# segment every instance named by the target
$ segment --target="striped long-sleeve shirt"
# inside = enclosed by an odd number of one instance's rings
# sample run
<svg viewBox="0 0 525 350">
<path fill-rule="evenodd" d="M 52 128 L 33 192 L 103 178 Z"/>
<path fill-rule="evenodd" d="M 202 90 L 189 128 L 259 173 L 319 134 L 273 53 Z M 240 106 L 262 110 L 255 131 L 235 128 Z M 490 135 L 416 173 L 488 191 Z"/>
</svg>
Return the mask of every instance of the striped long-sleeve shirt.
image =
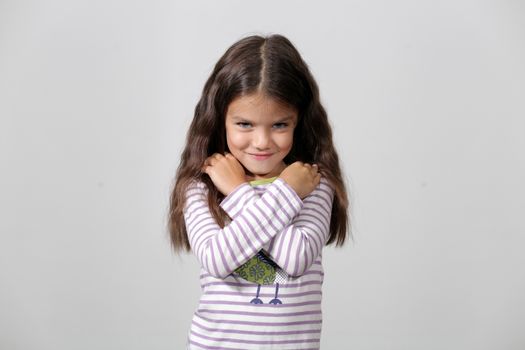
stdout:
<svg viewBox="0 0 525 350">
<path fill-rule="evenodd" d="M 334 191 L 326 179 L 322 178 L 315 190 L 302 200 L 292 188 L 281 177 L 241 184 L 219 204 L 231 218 L 222 230 L 216 223 L 207 206 L 207 188 L 203 183 L 195 182 L 187 191 L 184 215 L 190 244 L 201 265 L 200 277 L 202 293 L 198 307 L 193 317 L 188 340 L 188 349 L 215 349 L 250 350 L 254 349 L 307 350 L 319 349 L 322 323 L 321 303 L 323 276 L 321 253 L 329 235 L 330 220 Z M 259 285 L 241 278 L 235 271 L 262 250 L 280 268 L 286 272 L 287 279 L 279 283 Z M 255 265 L 250 271 L 255 274 L 260 273 Z"/>
</svg>

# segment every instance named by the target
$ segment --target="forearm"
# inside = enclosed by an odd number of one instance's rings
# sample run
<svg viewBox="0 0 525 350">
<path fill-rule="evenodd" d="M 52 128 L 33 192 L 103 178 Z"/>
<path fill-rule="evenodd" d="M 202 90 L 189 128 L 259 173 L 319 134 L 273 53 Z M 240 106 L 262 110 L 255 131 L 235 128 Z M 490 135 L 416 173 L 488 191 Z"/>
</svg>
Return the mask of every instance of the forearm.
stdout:
<svg viewBox="0 0 525 350">
<path fill-rule="evenodd" d="M 298 276 L 306 272 L 315 261 L 320 254 L 330 235 L 330 221 L 334 195 L 334 191 L 326 179 L 322 178 L 320 183 L 315 190 L 303 199 L 303 207 L 297 217 L 280 233 L 275 236 L 268 248 L 268 254 L 273 260 L 276 263 L 291 276 Z"/>
<path fill-rule="evenodd" d="M 239 214 L 233 217 L 231 222 L 222 229 L 218 226 L 210 213 L 202 194 L 197 191 L 194 198 L 188 197 L 188 207 L 185 212 L 186 226 L 191 247 L 200 261 L 202 266 L 211 274 L 222 279 L 231 273 L 269 243 L 271 239 L 287 227 L 302 208 L 302 202 L 292 197 L 295 195 L 285 183 L 276 181 L 269 186 L 264 194 L 258 198 L 254 198 Z"/>
<path fill-rule="evenodd" d="M 320 254 L 329 236 L 331 211 L 334 194 L 333 189 L 323 177 L 321 182 L 315 190 L 303 200 L 303 207 L 297 217 L 288 224 L 282 231 L 277 234 L 263 247 L 275 263 L 292 276 L 302 275 L 311 265 Z M 241 214 L 246 207 L 259 198 L 255 191 L 250 192 L 247 185 L 226 198 L 221 205 L 232 218 Z"/>
</svg>

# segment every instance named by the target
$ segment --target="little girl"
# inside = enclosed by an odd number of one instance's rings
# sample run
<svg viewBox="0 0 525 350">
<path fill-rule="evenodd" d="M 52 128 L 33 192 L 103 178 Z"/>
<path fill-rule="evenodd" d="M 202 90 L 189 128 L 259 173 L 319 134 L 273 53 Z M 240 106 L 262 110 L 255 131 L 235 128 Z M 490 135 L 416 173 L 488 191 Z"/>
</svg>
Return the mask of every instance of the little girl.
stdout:
<svg viewBox="0 0 525 350">
<path fill-rule="evenodd" d="M 347 235 L 347 217 L 348 199 L 326 112 L 320 102 L 318 87 L 306 64 L 290 41 L 281 35 L 272 35 L 267 37 L 251 36 L 240 40 L 230 47 L 217 63 L 205 86 L 188 133 L 171 198 L 169 228 L 174 250 L 193 251 L 201 265 L 200 277 L 202 293 L 198 307 L 193 316 L 187 344 L 188 349 L 265 349 L 294 350 L 319 349 L 322 323 L 321 300 L 323 279 L 322 248 L 330 243 L 343 244 Z"/>
</svg>

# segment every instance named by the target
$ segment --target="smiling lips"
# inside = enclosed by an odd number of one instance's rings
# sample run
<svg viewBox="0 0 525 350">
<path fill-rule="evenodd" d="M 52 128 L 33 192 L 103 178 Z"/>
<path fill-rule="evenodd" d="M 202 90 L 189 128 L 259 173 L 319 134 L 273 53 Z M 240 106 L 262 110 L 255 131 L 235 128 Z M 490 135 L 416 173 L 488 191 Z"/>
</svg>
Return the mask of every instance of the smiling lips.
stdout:
<svg viewBox="0 0 525 350">
<path fill-rule="evenodd" d="M 270 157 L 271 156 L 273 155 L 268 153 L 267 153 L 265 154 L 249 154 L 252 156 L 257 160 L 264 160 Z"/>
</svg>

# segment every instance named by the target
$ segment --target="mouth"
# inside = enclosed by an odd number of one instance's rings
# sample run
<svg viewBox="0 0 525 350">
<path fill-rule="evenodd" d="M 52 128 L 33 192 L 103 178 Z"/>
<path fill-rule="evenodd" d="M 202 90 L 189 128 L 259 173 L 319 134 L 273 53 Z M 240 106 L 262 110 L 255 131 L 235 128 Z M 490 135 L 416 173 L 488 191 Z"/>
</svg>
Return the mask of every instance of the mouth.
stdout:
<svg viewBox="0 0 525 350">
<path fill-rule="evenodd" d="M 253 157 L 257 160 L 263 160 L 268 158 L 272 156 L 272 154 L 270 153 L 265 153 L 255 154 L 249 153 L 249 155 Z"/>
</svg>

